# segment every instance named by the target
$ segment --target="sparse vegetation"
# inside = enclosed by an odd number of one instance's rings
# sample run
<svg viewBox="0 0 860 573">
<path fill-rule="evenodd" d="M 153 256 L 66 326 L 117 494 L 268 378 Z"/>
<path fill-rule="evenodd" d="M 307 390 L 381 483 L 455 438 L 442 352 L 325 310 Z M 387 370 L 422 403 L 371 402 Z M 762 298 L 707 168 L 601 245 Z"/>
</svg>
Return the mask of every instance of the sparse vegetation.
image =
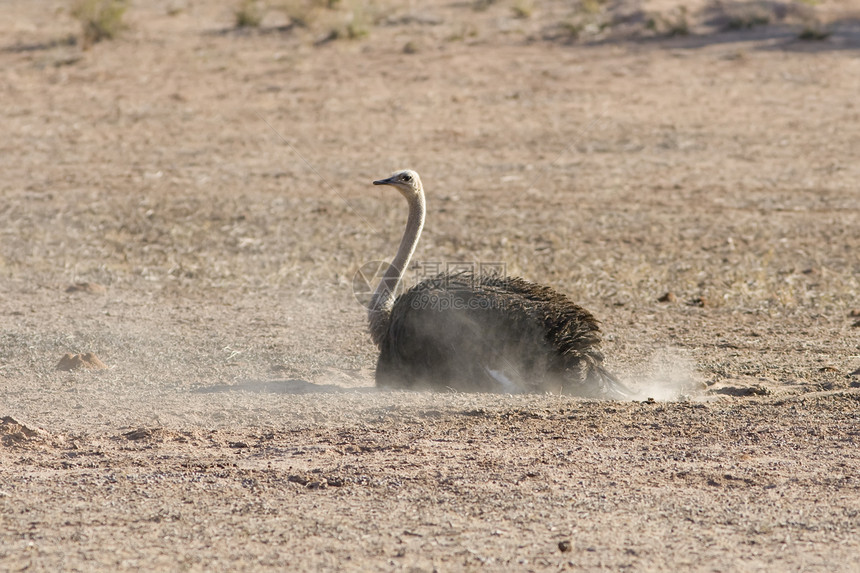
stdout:
<svg viewBox="0 0 860 573">
<path fill-rule="evenodd" d="M 453 42 L 464 41 L 468 38 L 474 38 L 478 36 L 478 30 L 472 24 L 460 24 L 455 30 L 444 39 L 449 42 Z"/>
<path fill-rule="evenodd" d="M 581 22 L 570 20 L 566 20 L 559 23 L 558 28 L 561 34 L 562 38 L 572 42 L 578 40 L 583 30 L 584 26 Z"/>
<path fill-rule="evenodd" d="M 371 15 L 366 5 L 361 2 L 350 3 L 343 6 L 339 1 L 335 4 L 330 2 L 327 10 L 323 12 L 319 18 L 320 28 L 327 31 L 320 42 L 325 42 L 340 39 L 347 39 L 352 40 L 365 37 L 369 34 L 373 23 Z"/>
<path fill-rule="evenodd" d="M 770 17 L 765 13 L 761 11 L 749 11 L 730 15 L 728 21 L 725 26 L 725 30 L 744 30 L 766 25 L 770 23 Z"/>
<path fill-rule="evenodd" d="M 520 19 L 527 19 L 531 17 L 534 11 L 534 4 L 533 0 L 516 0 L 511 8 L 514 17 Z"/>
<path fill-rule="evenodd" d="M 611 27 L 613 22 L 612 15 L 606 8 L 606 0 L 583 0 L 564 18 L 552 24 L 545 38 L 571 42 L 586 38 L 595 38 Z"/>
<path fill-rule="evenodd" d="M 97 42 L 114 38 L 126 27 L 123 19 L 128 6 L 127 0 L 75 0 L 71 9 L 71 15 L 80 22 L 82 29 L 82 47 L 86 49 Z"/>
<path fill-rule="evenodd" d="M 832 33 L 819 23 L 817 22 L 811 22 L 806 24 L 798 36 L 799 40 L 812 41 L 821 41 L 827 39 Z"/>
<path fill-rule="evenodd" d="M 584 13 L 593 15 L 601 12 L 605 3 L 605 0 L 582 0 L 581 4 L 581 8 Z"/>
<path fill-rule="evenodd" d="M 478 11 L 484 11 L 490 8 L 494 3 L 495 5 L 496 0 L 475 0 L 472 4 L 473 10 Z"/>
<path fill-rule="evenodd" d="M 237 28 L 244 28 L 259 27 L 265 14 L 265 6 L 258 0 L 242 0 L 234 12 L 235 20 L 235 24 Z"/>
<path fill-rule="evenodd" d="M 668 27 L 666 33 L 669 37 L 676 36 L 682 36 L 689 35 L 690 32 L 686 6 L 680 6 L 670 14 L 668 21 L 667 19 Z"/>
<path fill-rule="evenodd" d="M 272 7 L 281 11 L 293 25 L 310 30 L 317 33 L 322 32 L 321 43 L 338 39 L 357 39 L 367 36 L 375 23 L 375 11 L 369 2 L 358 0 L 351 2 L 345 2 L 338 0 L 283 0 Z"/>
<path fill-rule="evenodd" d="M 680 6 L 665 14 L 656 14 L 649 18 L 646 24 L 646 28 L 656 33 L 656 34 L 671 37 L 690 35 L 690 28 L 686 6 Z"/>
<path fill-rule="evenodd" d="M 355 3 L 346 9 L 344 29 L 346 38 L 351 39 L 356 39 L 368 36 L 373 24 L 373 19 L 371 11 L 367 5 L 363 3 Z"/>
<path fill-rule="evenodd" d="M 169 16 L 176 16 L 184 12 L 187 8 L 187 4 L 178 0 L 172 0 L 168 5 L 165 10 L 166 14 Z"/>
<path fill-rule="evenodd" d="M 323 9 L 327 3 L 318 1 L 290 0 L 282 0 L 272 7 L 282 12 L 289 20 L 291 24 L 301 27 L 309 27 L 314 18 L 314 14 L 319 10 Z"/>
</svg>

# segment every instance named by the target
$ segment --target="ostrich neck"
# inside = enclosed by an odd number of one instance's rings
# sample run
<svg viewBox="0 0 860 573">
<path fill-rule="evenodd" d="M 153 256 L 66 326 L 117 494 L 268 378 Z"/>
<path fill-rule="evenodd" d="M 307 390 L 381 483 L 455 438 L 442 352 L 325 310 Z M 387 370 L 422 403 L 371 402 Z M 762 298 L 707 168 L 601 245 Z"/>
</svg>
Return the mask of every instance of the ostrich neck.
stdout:
<svg viewBox="0 0 860 573">
<path fill-rule="evenodd" d="M 371 335 L 375 344 L 379 347 L 388 329 L 395 291 L 403 276 L 417 245 L 423 227 L 425 216 L 425 199 L 422 191 L 416 197 L 409 199 L 409 213 L 406 227 L 397 252 L 372 296 L 368 316 L 370 324 Z"/>
</svg>

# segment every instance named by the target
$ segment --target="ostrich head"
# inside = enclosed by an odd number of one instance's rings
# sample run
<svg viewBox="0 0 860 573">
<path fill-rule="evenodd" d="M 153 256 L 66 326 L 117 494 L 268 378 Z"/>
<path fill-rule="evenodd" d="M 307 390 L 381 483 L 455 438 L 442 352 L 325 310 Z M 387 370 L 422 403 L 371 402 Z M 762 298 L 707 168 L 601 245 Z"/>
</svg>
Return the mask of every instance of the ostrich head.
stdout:
<svg viewBox="0 0 860 573">
<path fill-rule="evenodd" d="M 401 170 L 384 179 L 373 181 L 374 185 L 389 185 L 395 187 L 408 200 L 413 200 L 422 194 L 423 190 L 421 181 L 418 173 L 412 170 Z"/>
</svg>

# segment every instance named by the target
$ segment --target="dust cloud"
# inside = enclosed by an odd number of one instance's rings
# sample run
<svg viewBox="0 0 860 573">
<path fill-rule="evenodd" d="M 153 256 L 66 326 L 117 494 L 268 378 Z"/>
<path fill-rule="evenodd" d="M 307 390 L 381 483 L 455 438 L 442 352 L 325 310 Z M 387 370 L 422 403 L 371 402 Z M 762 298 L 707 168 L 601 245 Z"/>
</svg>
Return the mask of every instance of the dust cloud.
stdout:
<svg viewBox="0 0 860 573">
<path fill-rule="evenodd" d="M 676 348 L 662 348 L 652 354 L 642 367 L 642 372 L 627 382 L 637 393 L 637 397 L 644 400 L 651 399 L 662 402 L 679 401 L 701 398 L 702 393 L 702 384 L 697 381 L 694 376 L 695 367 L 693 359 L 683 350 Z"/>
</svg>

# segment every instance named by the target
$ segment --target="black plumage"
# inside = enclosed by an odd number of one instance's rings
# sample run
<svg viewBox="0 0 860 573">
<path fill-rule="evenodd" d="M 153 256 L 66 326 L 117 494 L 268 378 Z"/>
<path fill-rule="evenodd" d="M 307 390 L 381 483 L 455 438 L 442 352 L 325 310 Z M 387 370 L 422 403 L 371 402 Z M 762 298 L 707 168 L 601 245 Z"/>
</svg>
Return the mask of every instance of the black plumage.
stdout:
<svg viewBox="0 0 860 573">
<path fill-rule="evenodd" d="M 598 347 L 601 340 L 598 322 L 590 313 L 553 289 L 515 277 L 485 276 L 461 273 L 452 275 L 444 274 L 420 283 L 399 296 L 394 303 L 387 334 L 381 342 L 376 374 L 376 385 L 406 388 L 450 388 L 462 391 L 553 392 L 593 397 L 622 398 L 629 394 L 615 377 L 603 367 L 603 356 Z"/>
</svg>

